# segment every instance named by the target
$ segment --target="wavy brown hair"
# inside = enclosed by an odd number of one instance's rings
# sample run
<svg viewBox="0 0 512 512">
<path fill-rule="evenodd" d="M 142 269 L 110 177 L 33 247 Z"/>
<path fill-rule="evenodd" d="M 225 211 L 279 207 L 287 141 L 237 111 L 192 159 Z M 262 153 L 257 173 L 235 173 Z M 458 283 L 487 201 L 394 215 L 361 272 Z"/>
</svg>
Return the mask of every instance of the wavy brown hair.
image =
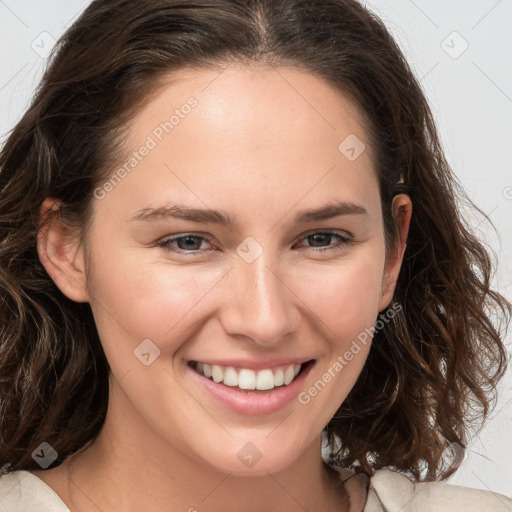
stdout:
<svg viewBox="0 0 512 512">
<path fill-rule="evenodd" d="M 393 301 L 403 307 L 375 336 L 370 353 L 355 387 L 325 428 L 332 451 L 331 462 L 369 473 L 389 464 L 420 479 L 444 479 L 457 468 L 442 453 L 450 443 L 465 447 L 473 427 L 487 416 L 495 400 L 495 388 L 507 365 L 501 330 L 503 321 L 508 327 L 512 305 L 489 286 L 493 268 L 490 249 L 472 233 L 459 208 L 462 203 L 481 211 L 469 200 L 445 160 L 432 115 L 424 95 L 403 54 L 380 19 L 355 0 L 95 0 L 57 43 L 44 75 L 29 108 L 11 132 L 0 154 L 0 464 L 4 473 L 22 469 L 40 469 L 30 454 L 43 440 L 58 452 L 56 466 L 98 434 L 107 411 L 109 366 L 103 352 L 89 304 L 72 302 L 60 292 L 39 261 L 36 245 L 42 201 L 50 196 L 63 202 L 55 214 L 61 222 L 80 228 L 83 237 L 90 225 L 94 186 L 110 176 L 120 160 L 127 123 L 170 74 L 189 68 L 221 68 L 231 62 L 272 66 L 294 66 L 320 77 L 353 101 L 363 115 L 379 181 L 387 251 L 396 243 L 398 232 L 390 211 L 394 194 L 408 192 L 414 207 L 405 254 Z"/>
</svg>

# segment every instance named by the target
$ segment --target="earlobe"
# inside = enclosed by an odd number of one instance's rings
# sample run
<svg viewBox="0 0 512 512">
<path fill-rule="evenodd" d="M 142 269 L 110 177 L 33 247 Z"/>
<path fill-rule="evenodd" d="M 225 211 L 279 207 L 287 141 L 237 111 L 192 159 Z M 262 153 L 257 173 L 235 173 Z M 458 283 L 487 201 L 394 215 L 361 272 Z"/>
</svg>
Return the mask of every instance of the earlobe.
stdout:
<svg viewBox="0 0 512 512">
<path fill-rule="evenodd" d="M 41 207 L 41 212 L 37 242 L 37 249 L 40 261 L 49 275 L 64 295 L 76 302 L 89 302 L 89 296 L 87 292 L 83 250 L 80 240 L 66 227 L 60 221 L 57 212 L 61 205 L 61 201 L 51 198 L 46 198 Z"/>
<path fill-rule="evenodd" d="M 385 266 L 382 285 L 381 298 L 379 305 L 379 311 L 385 309 L 390 303 L 394 293 L 407 243 L 408 232 L 412 215 L 412 203 L 409 196 L 405 194 L 399 194 L 393 198 L 392 207 L 392 214 L 398 229 L 399 235 L 395 244 L 388 255 Z"/>
</svg>

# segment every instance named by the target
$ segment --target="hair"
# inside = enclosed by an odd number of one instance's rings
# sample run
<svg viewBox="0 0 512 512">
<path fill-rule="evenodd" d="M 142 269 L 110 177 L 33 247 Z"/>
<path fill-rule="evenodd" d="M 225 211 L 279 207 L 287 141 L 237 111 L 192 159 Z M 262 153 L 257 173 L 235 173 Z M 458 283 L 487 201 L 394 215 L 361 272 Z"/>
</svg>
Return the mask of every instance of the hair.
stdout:
<svg viewBox="0 0 512 512">
<path fill-rule="evenodd" d="M 107 412 L 110 368 L 103 351 L 89 304 L 71 301 L 57 288 L 38 258 L 37 235 L 42 225 L 41 204 L 49 196 L 61 202 L 49 218 L 79 229 L 83 238 L 91 224 L 94 187 L 111 175 L 123 152 L 123 138 L 130 120 L 159 89 L 169 85 L 168 77 L 186 69 L 219 69 L 231 63 L 277 67 L 294 66 L 324 80 L 354 103 L 366 121 L 365 129 L 379 182 L 387 254 L 400 235 L 391 213 L 392 198 L 399 193 L 408 193 L 414 206 L 406 248 L 394 295 L 392 319 L 374 333 L 371 349 L 358 380 L 325 429 L 331 452 L 330 462 L 370 474 L 386 465 L 411 474 L 416 479 L 445 479 L 456 470 L 456 464 L 446 458 L 446 447 L 466 447 L 472 429 L 483 422 L 495 403 L 497 383 L 505 371 L 507 359 L 501 332 L 501 320 L 509 324 L 512 305 L 489 286 L 493 271 L 492 250 L 473 233 L 459 206 L 463 204 L 476 210 L 492 223 L 468 198 L 445 159 L 431 111 L 420 86 L 401 51 L 381 20 L 355 0 L 94 0 L 57 42 L 30 106 L 8 136 L 0 154 L 0 465 L 3 473 L 41 468 L 30 455 L 44 441 L 57 451 L 56 466 L 99 434 Z"/>
</svg>

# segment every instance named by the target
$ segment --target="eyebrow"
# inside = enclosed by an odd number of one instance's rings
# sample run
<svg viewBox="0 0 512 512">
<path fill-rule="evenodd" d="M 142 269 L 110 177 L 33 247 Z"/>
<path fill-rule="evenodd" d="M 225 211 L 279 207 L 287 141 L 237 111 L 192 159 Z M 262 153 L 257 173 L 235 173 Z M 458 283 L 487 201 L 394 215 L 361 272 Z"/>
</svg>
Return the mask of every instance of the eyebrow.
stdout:
<svg viewBox="0 0 512 512">
<path fill-rule="evenodd" d="M 223 226 L 229 226 L 235 223 L 229 215 L 217 210 L 207 209 L 197 209 L 191 208 L 181 205 L 174 205 L 165 207 L 153 208 L 144 208 L 136 212 L 130 221 L 147 221 L 159 218 L 170 218 L 202 223 L 206 223 L 219 224 Z M 350 215 L 354 214 L 367 215 L 367 210 L 361 205 L 351 202 L 346 202 L 336 201 L 318 208 L 304 210 L 298 213 L 295 217 L 295 222 L 302 224 L 328 219 L 344 215 Z"/>
</svg>

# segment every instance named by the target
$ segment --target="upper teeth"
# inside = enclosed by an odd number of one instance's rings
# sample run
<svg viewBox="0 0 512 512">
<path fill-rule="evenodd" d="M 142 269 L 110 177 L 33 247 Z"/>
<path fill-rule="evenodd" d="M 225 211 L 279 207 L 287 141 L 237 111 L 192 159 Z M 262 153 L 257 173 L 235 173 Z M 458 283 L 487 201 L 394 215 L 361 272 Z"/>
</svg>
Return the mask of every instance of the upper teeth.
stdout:
<svg viewBox="0 0 512 512">
<path fill-rule="evenodd" d="M 201 363 L 197 363 L 196 370 L 208 378 L 212 377 L 216 383 L 223 382 L 224 385 L 236 387 L 249 390 L 268 390 L 278 386 L 289 385 L 298 374 L 301 368 L 302 364 L 290 364 L 273 370 L 269 369 L 258 370 L 257 374 L 254 370 L 242 368 L 238 369 L 230 366 L 224 367 L 217 365 L 210 365 Z"/>
</svg>

